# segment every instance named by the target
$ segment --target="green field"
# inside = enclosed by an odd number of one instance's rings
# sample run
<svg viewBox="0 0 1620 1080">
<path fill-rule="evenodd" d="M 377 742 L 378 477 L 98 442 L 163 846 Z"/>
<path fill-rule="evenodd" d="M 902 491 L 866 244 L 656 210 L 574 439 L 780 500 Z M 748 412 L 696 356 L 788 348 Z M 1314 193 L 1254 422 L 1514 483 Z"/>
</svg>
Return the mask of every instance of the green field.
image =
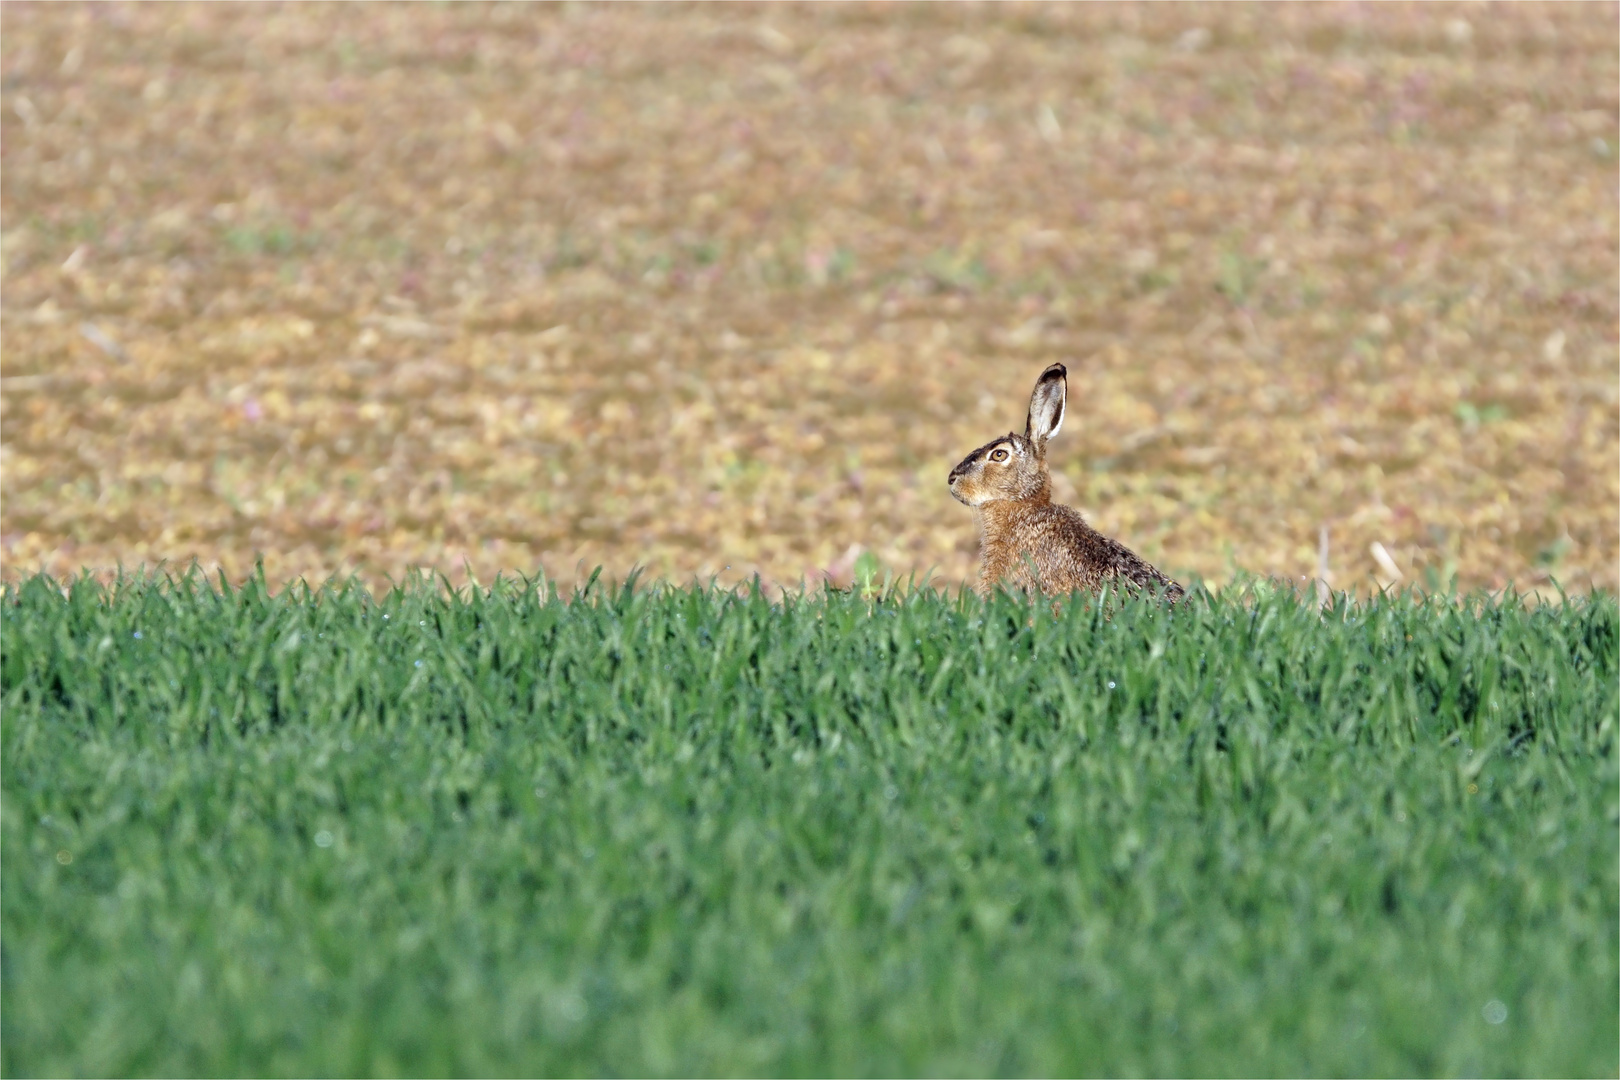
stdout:
<svg viewBox="0 0 1620 1080">
<path fill-rule="evenodd" d="M 918 591 L 770 599 L 696 588 L 598 586 L 571 602 L 522 583 L 451 594 L 418 582 L 387 594 L 124 580 L 116 589 L 30 578 L 1 600 L 3 713 L 3 1067 L 5 1074 L 1332 1074 L 1611 1075 L 1620 1067 L 1617 604 L 1605 593 L 1534 608 L 1509 599 L 1386 598 L 1327 610 L 1260 586 L 1163 610 L 1141 602 L 1051 605 Z"/>
</svg>

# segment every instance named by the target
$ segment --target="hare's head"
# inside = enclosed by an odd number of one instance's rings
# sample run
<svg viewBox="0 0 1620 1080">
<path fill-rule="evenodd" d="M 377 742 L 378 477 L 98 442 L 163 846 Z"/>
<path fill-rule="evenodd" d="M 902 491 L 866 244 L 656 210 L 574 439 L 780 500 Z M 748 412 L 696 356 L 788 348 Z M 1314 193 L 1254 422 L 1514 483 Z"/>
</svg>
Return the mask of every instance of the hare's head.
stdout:
<svg viewBox="0 0 1620 1080">
<path fill-rule="evenodd" d="M 967 455 L 950 473 L 949 484 L 953 496 L 962 503 L 975 507 L 1001 500 L 1044 502 L 1050 500 L 1050 476 L 1046 462 L 1046 443 L 1060 430 L 1066 411 L 1066 367 L 1062 364 L 1052 364 L 1038 378 L 1031 398 L 1025 434 L 1010 433 L 989 442 Z"/>
</svg>

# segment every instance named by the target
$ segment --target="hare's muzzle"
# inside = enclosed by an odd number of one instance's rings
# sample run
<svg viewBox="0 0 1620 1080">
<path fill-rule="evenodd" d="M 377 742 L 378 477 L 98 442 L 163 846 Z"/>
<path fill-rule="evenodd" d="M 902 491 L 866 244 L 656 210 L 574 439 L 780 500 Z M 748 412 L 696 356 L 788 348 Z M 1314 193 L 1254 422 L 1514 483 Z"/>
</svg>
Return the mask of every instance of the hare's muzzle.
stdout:
<svg viewBox="0 0 1620 1080">
<path fill-rule="evenodd" d="M 970 455 L 951 470 L 948 479 L 948 486 L 953 497 L 967 505 L 972 505 L 971 501 L 963 496 L 963 489 L 958 486 L 958 481 L 970 473 L 975 462 L 974 456 Z"/>
</svg>

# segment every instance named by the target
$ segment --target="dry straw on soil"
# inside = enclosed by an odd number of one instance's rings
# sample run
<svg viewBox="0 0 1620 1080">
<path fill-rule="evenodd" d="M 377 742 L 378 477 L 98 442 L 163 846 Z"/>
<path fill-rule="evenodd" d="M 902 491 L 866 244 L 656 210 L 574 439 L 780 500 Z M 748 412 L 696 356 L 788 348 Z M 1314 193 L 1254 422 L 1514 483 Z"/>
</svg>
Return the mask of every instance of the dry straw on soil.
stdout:
<svg viewBox="0 0 1620 1080">
<path fill-rule="evenodd" d="M 1053 448 L 1059 493 L 1170 572 L 1221 582 L 1239 573 L 1311 575 L 1325 526 L 1334 585 L 1362 589 L 1391 579 L 1616 587 L 1618 475 L 1616 6 L 449 6 L 5 5 L 2 10 L 3 367 L 3 575 L 195 558 L 240 576 L 261 552 L 272 579 L 436 566 L 456 577 L 541 567 L 568 583 L 583 565 L 685 576 L 849 577 L 856 552 L 956 582 L 971 574 L 975 531 L 944 481 L 961 452 L 1018 423 L 1033 375 L 1054 359 L 1070 364 L 1072 418 Z"/>
</svg>

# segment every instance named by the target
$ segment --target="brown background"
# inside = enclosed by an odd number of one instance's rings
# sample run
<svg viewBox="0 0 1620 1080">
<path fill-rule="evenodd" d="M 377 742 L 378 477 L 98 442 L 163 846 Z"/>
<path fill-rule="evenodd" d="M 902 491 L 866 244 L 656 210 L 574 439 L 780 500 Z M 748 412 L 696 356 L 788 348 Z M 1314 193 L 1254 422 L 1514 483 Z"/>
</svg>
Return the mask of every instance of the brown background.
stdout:
<svg viewBox="0 0 1620 1080">
<path fill-rule="evenodd" d="M 1171 573 L 1225 583 L 1241 571 L 1295 577 L 1315 571 L 1319 528 L 1330 529 L 1333 584 L 1362 590 L 1389 576 L 1369 551 L 1379 542 L 1409 582 L 1457 574 L 1463 586 L 1617 585 L 1617 413 L 1617 6 L 1461 6 L 446 6 L 6 5 L 0 9 L 3 256 L 0 499 L 3 575 L 195 559 L 241 576 L 260 552 L 273 580 L 357 570 L 374 581 L 419 564 L 461 575 L 542 568 L 567 583 L 598 562 L 611 574 L 848 579 L 857 553 L 956 583 L 973 571 L 972 515 L 949 499 L 944 476 L 963 452 L 1021 422 L 1033 376 L 1054 359 L 1070 364 L 1071 417 L 1052 450 L 1059 494 Z"/>
</svg>

